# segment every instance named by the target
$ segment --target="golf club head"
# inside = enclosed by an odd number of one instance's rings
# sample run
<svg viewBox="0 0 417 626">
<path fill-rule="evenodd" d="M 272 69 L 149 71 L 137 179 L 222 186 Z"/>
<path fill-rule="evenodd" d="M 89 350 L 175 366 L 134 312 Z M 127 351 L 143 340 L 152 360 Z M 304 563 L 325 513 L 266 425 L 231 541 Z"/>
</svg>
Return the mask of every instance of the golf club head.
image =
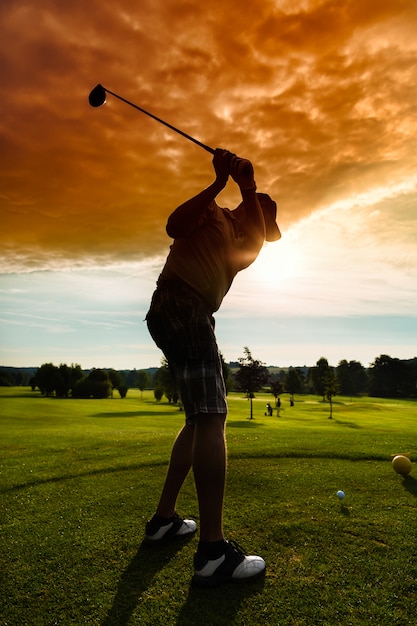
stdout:
<svg viewBox="0 0 417 626">
<path fill-rule="evenodd" d="M 89 104 L 93 107 L 99 107 L 103 105 L 106 101 L 106 91 L 104 87 L 99 83 L 89 94 Z"/>
</svg>

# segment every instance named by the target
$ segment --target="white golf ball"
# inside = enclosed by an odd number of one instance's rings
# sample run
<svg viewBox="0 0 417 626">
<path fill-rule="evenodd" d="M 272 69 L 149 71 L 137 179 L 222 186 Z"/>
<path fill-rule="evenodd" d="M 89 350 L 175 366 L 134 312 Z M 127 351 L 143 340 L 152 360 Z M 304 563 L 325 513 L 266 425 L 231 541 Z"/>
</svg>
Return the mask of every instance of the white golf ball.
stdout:
<svg viewBox="0 0 417 626">
<path fill-rule="evenodd" d="M 339 499 L 343 499 L 345 498 L 345 494 L 344 491 L 340 490 L 338 490 L 336 494 Z"/>
</svg>

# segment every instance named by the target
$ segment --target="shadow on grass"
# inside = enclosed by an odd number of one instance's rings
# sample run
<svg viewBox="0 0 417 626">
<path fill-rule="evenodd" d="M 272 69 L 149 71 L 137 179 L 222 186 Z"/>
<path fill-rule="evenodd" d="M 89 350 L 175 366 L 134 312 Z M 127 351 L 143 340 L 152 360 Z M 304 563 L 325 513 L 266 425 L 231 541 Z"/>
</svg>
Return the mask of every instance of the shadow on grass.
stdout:
<svg viewBox="0 0 417 626">
<path fill-rule="evenodd" d="M 408 475 L 404 477 L 403 481 L 403 485 L 406 490 L 414 496 L 417 497 L 417 480 L 413 477 Z"/>
<path fill-rule="evenodd" d="M 133 471 L 145 468 L 158 467 L 162 467 L 167 465 L 167 461 L 159 461 L 116 466 L 117 467 L 111 467 L 96 469 L 88 471 L 57 476 L 56 477 L 42 478 L 17 484 L 12 486 L 0 489 L 0 493 L 10 493 L 24 489 L 46 484 L 59 483 L 64 481 L 76 479 L 84 477 L 105 475 L 106 474 L 112 474 L 125 471 Z"/>
<path fill-rule="evenodd" d="M 149 418 L 150 416 L 155 417 L 166 417 L 170 415 L 170 413 L 166 411 L 154 411 L 150 412 L 149 410 L 141 411 L 133 410 L 135 411 L 125 411 L 103 412 L 89 415 L 92 418 L 123 418 L 130 417 L 134 418 L 141 417 L 145 417 Z M 179 409 L 174 410 L 173 408 L 172 414 L 177 414 L 182 415 Z"/>
<path fill-rule="evenodd" d="M 203 589 L 190 585 L 187 598 L 178 616 L 176 623 L 177 626 L 194 626 L 197 624 L 203 624 L 221 626 L 226 626 L 233 622 L 241 605 L 248 597 L 260 594 L 263 590 L 265 579 L 263 577 L 251 582 L 233 583 L 215 588 Z"/>
<path fill-rule="evenodd" d="M 227 423 L 227 429 L 234 428 L 240 428 L 257 427 L 264 426 L 264 422 L 258 422 L 254 420 L 250 420 L 249 418 L 245 420 L 229 421 Z"/>
<path fill-rule="evenodd" d="M 349 508 L 346 505 L 342 504 L 341 505 L 341 512 L 345 517 L 349 517 L 350 516 L 350 512 Z"/>
<path fill-rule="evenodd" d="M 112 605 L 100 626 L 127 626 L 134 611 L 149 587 L 157 573 L 168 563 L 185 544 L 187 540 L 179 540 L 157 546 L 148 546 L 144 543 L 142 543 L 133 559 L 122 573 Z"/>
<path fill-rule="evenodd" d="M 180 541 L 163 544 L 159 546 L 148 546 L 143 543 L 130 563 L 122 573 L 113 602 L 100 626 L 127 626 L 136 608 L 141 602 L 156 575 L 176 554 L 183 547 L 187 540 Z M 190 584 L 186 600 L 179 613 L 176 622 L 177 626 L 194 626 L 198 624 L 215 624 L 219 626 L 230 624 L 234 619 L 243 601 L 247 598 L 262 592 L 264 585 L 264 577 L 251 582 L 236 584 L 231 584 L 210 589 L 201 589 Z"/>
<path fill-rule="evenodd" d="M 335 419 L 335 423 L 340 425 L 343 426 L 354 429 L 358 429 L 362 428 L 360 425 L 354 422 L 344 421 L 339 419 Z"/>
</svg>

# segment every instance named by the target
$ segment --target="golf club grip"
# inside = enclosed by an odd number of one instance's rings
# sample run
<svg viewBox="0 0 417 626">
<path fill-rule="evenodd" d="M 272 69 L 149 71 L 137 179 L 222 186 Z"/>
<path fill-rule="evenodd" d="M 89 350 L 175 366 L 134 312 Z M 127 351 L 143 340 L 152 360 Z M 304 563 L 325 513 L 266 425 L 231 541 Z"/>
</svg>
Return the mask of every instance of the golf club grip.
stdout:
<svg viewBox="0 0 417 626">
<path fill-rule="evenodd" d="M 172 125 L 151 113 L 135 104 L 122 97 L 115 93 L 105 88 L 105 91 L 115 97 L 150 117 L 166 126 L 184 137 L 189 140 L 201 147 L 209 153 L 214 154 L 215 150 L 191 136 Z"/>
</svg>

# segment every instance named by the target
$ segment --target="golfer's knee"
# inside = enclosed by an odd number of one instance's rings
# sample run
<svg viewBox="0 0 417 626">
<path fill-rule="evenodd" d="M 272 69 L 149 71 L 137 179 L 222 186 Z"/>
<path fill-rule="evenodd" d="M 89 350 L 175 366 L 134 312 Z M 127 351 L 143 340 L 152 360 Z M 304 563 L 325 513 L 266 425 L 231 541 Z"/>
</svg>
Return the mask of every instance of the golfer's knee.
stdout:
<svg viewBox="0 0 417 626">
<path fill-rule="evenodd" d="M 195 423 L 197 430 L 202 431 L 219 431 L 223 432 L 226 418 L 226 414 L 199 414 L 195 416 Z"/>
</svg>

